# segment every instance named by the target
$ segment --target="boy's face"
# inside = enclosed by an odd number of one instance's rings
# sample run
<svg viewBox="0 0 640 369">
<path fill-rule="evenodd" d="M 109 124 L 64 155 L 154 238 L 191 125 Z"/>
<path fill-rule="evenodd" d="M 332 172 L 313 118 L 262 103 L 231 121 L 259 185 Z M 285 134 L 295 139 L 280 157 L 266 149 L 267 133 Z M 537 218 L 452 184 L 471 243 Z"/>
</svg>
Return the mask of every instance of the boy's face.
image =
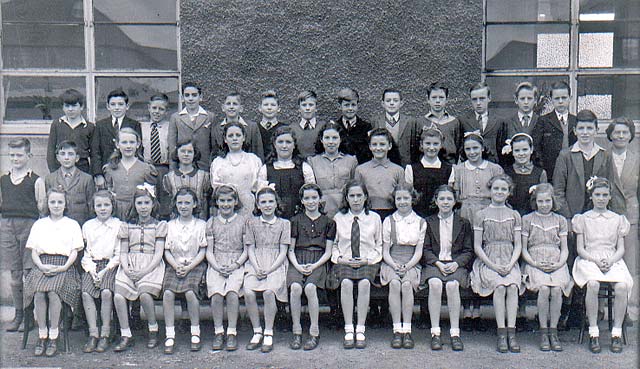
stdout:
<svg viewBox="0 0 640 369">
<path fill-rule="evenodd" d="M 356 115 L 358 110 L 358 101 L 356 100 L 342 100 L 340 103 L 340 109 L 343 116 L 349 120 L 353 119 Z"/>
<path fill-rule="evenodd" d="M 193 110 L 197 110 L 201 101 L 202 97 L 197 88 L 193 87 L 188 87 L 183 90 L 183 100 L 187 109 Z"/>
<path fill-rule="evenodd" d="M 108 101 L 107 106 L 107 110 L 111 113 L 112 117 L 116 118 L 120 118 L 124 117 L 126 113 L 129 108 L 129 104 L 126 102 L 124 97 L 120 97 L 116 96 L 118 97 L 113 97 Z"/>
<path fill-rule="evenodd" d="M 485 87 L 480 89 L 471 91 L 470 95 L 471 99 L 471 105 L 473 106 L 473 110 L 478 114 L 482 114 L 486 113 L 489 108 L 489 102 L 491 102 L 491 96 L 489 96 L 489 89 Z"/>
<path fill-rule="evenodd" d="M 403 106 L 403 102 L 401 98 L 400 93 L 396 92 L 387 92 L 384 96 L 382 103 L 382 105 L 386 112 L 391 115 L 394 115 L 399 112 L 400 108 Z"/>
<path fill-rule="evenodd" d="M 582 144 L 590 144 L 594 142 L 597 131 L 596 124 L 595 122 L 587 121 L 577 121 L 575 129 L 574 127 L 574 132 L 578 138 L 578 142 Z"/>
<path fill-rule="evenodd" d="M 148 103 L 148 109 L 152 122 L 156 123 L 160 122 L 166 118 L 167 112 L 167 101 L 155 100 Z"/>
<path fill-rule="evenodd" d="M 558 113 L 562 114 L 566 113 L 569 109 L 570 99 L 570 95 L 568 89 L 556 89 L 551 91 L 551 98 L 554 108 Z"/>
<path fill-rule="evenodd" d="M 263 99 L 262 99 L 261 103 L 258 109 L 263 116 L 266 120 L 274 120 L 280 111 L 278 100 L 272 97 L 268 97 Z"/>
<path fill-rule="evenodd" d="M 83 106 L 79 103 L 72 104 L 64 103 L 62 108 L 65 115 L 69 120 L 74 120 L 81 116 Z"/>
<path fill-rule="evenodd" d="M 519 111 L 524 114 L 529 114 L 532 112 L 536 102 L 534 91 L 529 89 L 523 88 L 519 92 L 515 99 L 515 102 L 518 107 Z"/>
<path fill-rule="evenodd" d="M 429 95 L 428 100 L 428 104 L 432 112 L 442 112 L 445 110 L 447 102 L 447 97 L 445 91 L 441 89 L 433 89 Z"/>
<path fill-rule="evenodd" d="M 32 154 L 27 152 L 24 147 L 13 148 L 9 147 L 9 158 L 13 169 L 17 170 L 25 168 Z"/>
<path fill-rule="evenodd" d="M 228 96 L 222 105 L 222 110 L 227 118 L 232 119 L 238 117 L 241 112 L 242 114 L 243 108 L 238 97 L 236 96 Z"/>
<path fill-rule="evenodd" d="M 74 149 L 70 148 L 61 148 L 56 155 L 57 160 L 63 168 L 67 169 L 71 169 L 75 166 L 79 159 L 79 157 Z"/>
<path fill-rule="evenodd" d="M 317 102 L 316 99 L 312 98 L 308 98 L 302 101 L 301 101 L 299 105 L 299 110 L 302 119 L 310 120 L 316 117 L 317 105 L 316 107 Z"/>
</svg>

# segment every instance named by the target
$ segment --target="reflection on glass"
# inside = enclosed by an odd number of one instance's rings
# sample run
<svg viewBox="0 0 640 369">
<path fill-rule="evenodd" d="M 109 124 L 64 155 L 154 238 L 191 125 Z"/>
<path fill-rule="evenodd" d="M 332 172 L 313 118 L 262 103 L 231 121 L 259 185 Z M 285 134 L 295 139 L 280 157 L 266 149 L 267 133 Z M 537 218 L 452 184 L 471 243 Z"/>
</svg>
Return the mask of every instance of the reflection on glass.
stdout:
<svg viewBox="0 0 640 369">
<path fill-rule="evenodd" d="M 83 0 L 0 0 L 2 17 L 3 22 L 21 21 L 22 22 L 57 22 L 80 23 L 84 23 L 83 4 Z"/>
<path fill-rule="evenodd" d="M 640 2 L 636 0 L 580 0 L 579 7 L 579 19 L 581 22 L 598 21 L 607 21 L 629 19 L 637 19 L 640 15 Z"/>
<path fill-rule="evenodd" d="M 508 21 L 568 21 L 570 14 L 569 10 L 570 0 L 502 0 L 486 0 L 487 17 L 487 21 L 491 22 Z"/>
<path fill-rule="evenodd" d="M 520 76 L 518 77 L 487 77 L 486 82 L 490 87 L 492 100 L 490 104 L 491 110 L 500 116 L 504 116 L 512 114 L 516 111 L 516 105 L 514 101 L 514 94 L 516 86 L 522 82 L 527 81 L 537 86 L 540 93 L 540 98 L 535 110 L 540 115 L 544 115 L 552 110 L 552 106 L 548 97 L 550 94 L 550 87 L 554 82 L 561 81 L 568 82 L 568 78 L 564 76 Z"/>
<path fill-rule="evenodd" d="M 638 47 L 640 43 L 640 13 L 635 20 L 627 20 L 608 22 L 582 22 L 579 26 L 579 66 L 587 68 L 592 67 L 627 67 L 635 68 L 640 67 L 640 51 Z"/>
<path fill-rule="evenodd" d="M 175 26 L 145 25 L 96 25 L 95 29 L 96 49 L 96 67 L 100 69 L 148 69 L 177 70 L 177 35 Z"/>
<path fill-rule="evenodd" d="M 623 116 L 636 120 L 640 119 L 640 75 L 610 75 L 606 76 L 578 76 L 578 110 L 583 109 L 592 109 L 600 119 L 608 119 Z"/>
<path fill-rule="evenodd" d="M 6 76 L 3 79 L 3 84 L 6 101 L 5 115 L 4 122 L 25 120 L 30 121 L 50 121 L 62 115 L 62 104 L 59 96 L 67 89 L 73 88 L 85 94 L 85 79 L 81 77 L 28 77 Z"/>
<path fill-rule="evenodd" d="M 129 23 L 172 23 L 176 22 L 176 0 L 138 0 L 134 1 L 128 0 L 101 0 L 99 1 L 94 1 L 94 18 L 96 22 Z"/>
</svg>

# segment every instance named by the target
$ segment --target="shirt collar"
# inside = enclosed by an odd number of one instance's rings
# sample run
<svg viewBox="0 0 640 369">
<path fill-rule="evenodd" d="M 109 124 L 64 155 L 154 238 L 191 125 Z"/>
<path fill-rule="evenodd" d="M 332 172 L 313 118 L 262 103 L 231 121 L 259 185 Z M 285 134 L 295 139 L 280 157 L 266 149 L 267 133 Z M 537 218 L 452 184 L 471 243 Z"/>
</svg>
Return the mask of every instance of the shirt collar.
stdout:
<svg viewBox="0 0 640 369">
<path fill-rule="evenodd" d="M 531 173 L 534 167 L 533 163 L 529 162 L 523 165 L 518 163 L 514 162 L 513 167 L 514 171 L 519 174 L 527 174 Z"/>
<path fill-rule="evenodd" d="M 387 121 L 391 121 L 392 120 L 396 122 L 400 121 L 399 120 L 400 114 L 399 112 L 392 116 L 386 112 L 385 111 L 385 116 Z"/>
<path fill-rule="evenodd" d="M 78 169 L 75 167 L 69 172 L 64 171 L 61 166 L 61 168 L 59 170 L 60 175 L 64 178 L 71 178 L 75 176 L 77 172 Z"/>
<path fill-rule="evenodd" d="M 488 111 L 484 112 L 483 114 L 479 115 L 478 113 L 474 112 L 476 119 L 482 118 L 483 120 L 487 118 L 488 118 Z"/>
<path fill-rule="evenodd" d="M 483 161 L 480 165 L 476 166 L 472 164 L 468 161 L 468 160 L 464 162 L 465 164 L 465 168 L 469 170 L 481 169 L 482 170 L 487 168 L 488 166 L 488 162 L 487 160 L 483 160 Z"/>
<path fill-rule="evenodd" d="M 117 228 L 115 227 L 119 228 L 121 223 L 119 219 L 114 217 L 111 217 L 104 222 L 103 222 L 95 218 L 96 219 L 99 226 L 103 226 L 112 229 Z"/>
<path fill-rule="evenodd" d="M 568 122 L 569 112 L 567 111 L 566 113 L 562 114 L 556 111 L 555 112 L 557 117 L 559 121 L 560 121 L 562 117 L 562 119 L 566 125 Z"/>
<path fill-rule="evenodd" d="M 64 116 L 64 115 L 60 117 L 60 121 L 64 122 L 65 123 L 70 126 L 71 126 L 66 116 Z M 81 120 L 79 124 L 79 125 L 83 125 L 85 128 L 87 125 L 87 123 L 85 119 L 81 115 Z M 113 123 L 113 120 L 112 121 Z"/>
<path fill-rule="evenodd" d="M 578 142 L 575 142 L 570 151 L 573 152 L 580 152 L 586 160 L 589 160 L 593 158 L 600 150 L 604 151 L 604 148 L 603 148 L 596 143 L 594 142 L 593 148 L 590 152 L 586 152 L 580 147 Z"/>
<path fill-rule="evenodd" d="M 612 151 L 611 151 L 613 158 L 619 160 L 626 160 L 627 155 L 627 151 L 623 152 L 622 154 L 618 154 Z"/>
<path fill-rule="evenodd" d="M 355 116 L 350 120 L 349 120 L 344 116 L 342 116 L 342 121 L 344 126 L 347 127 L 352 127 L 356 125 L 357 121 L 357 116 Z"/>
<path fill-rule="evenodd" d="M 312 129 L 315 129 L 316 125 L 316 119 L 315 117 L 311 119 L 310 118 L 309 122 Z M 301 119 L 299 124 L 301 128 L 303 128 L 304 130 L 306 121 L 305 119 Z"/>
<path fill-rule="evenodd" d="M 199 106 L 198 111 L 196 115 L 206 115 L 208 114 L 206 110 L 203 107 Z M 182 115 L 189 115 L 188 111 L 187 111 L 186 107 L 182 109 L 179 114 Z"/>
<path fill-rule="evenodd" d="M 154 123 L 157 124 L 157 127 L 160 128 L 167 124 L 169 122 L 165 120 L 160 120 L 162 121 L 155 123 L 157 122 L 149 121 L 149 127 L 151 127 Z"/>
<path fill-rule="evenodd" d="M 111 121 L 114 126 L 117 121 L 118 126 L 119 128 L 122 124 L 124 119 L 124 116 L 119 118 L 116 118 L 112 116 L 111 119 L 112 117 Z"/>
<path fill-rule="evenodd" d="M 240 116 L 238 120 L 238 123 L 246 127 L 248 125 L 244 119 Z M 228 123 L 226 118 L 224 118 L 221 123 L 221 126 L 224 126 Z"/>
<path fill-rule="evenodd" d="M 276 223 L 277 219 L 277 217 L 275 216 L 270 220 L 269 221 L 264 219 L 262 215 L 260 215 L 260 221 L 267 224 L 274 225 Z"/>
<path fill-rule="evenodd" d="M 218 220 L 222 223 L 224 224 L 228 224 L 234 221 L 238 214 L 236 213 L 234 213 L 230 218 L 226 219 L 220 215 L 217 215 Z"/>
<path fill-rule="evenodd" d="M 267 124 L 270 123 L 271 123 L 271 127 L 268 129 L 273 129 L 279 123 L 276 118 L 272 121 L 270 121 L 263 119 L 262 119 L 260 123 L 261 124 L 263 128 L 267 129 Z"/>
<path fill-rule="evenodd" d="M 448 217 L 444 218 L 443 218 L 439 212 L 437 215 L 440 221 L 443 221 L 448 223 L 452 221 L 454 217 L 453 211 Z"/>
<path fill-rule="evenodd" d="M 523 117 L 525 116 L 525 114 L 520 111 L 518 111 L 517 114 L 520 121 L 522 121 Z M 533 114 L 532 112 L 527 114 L 526 114 L 528 117 L 529 122 L 532 118 Z"/>
<path fill-rule="evenodd" d="M 397 211 L 395 212 L 394 212 L 392 216 L 395 221 L 398 222 L 402 221 L 408 224 L 414 223 L 416 219 L 414 215 L 416 215 L 414 211 L 405 216 L 400 215 Z"/>
<path fill-rule="evenodd" d="M 175 169 L 175 173 L 179 176 L 184 176 L 193 177 L 197 174 L 198 170 L 198 168 L 194 166 L 192 171 L 188 173 L 184 173 L 179 170 L 179 168 L 177 168 Z"/>
<path fill-rule="evenodd" d="M 606 212 L 599 212 L 592 210 L 588 211 L 584 215 L 590 218 L 594 218 L 603 217 L 607 219 L 610 219 L 618 215 L 608 209 Z"/>
<path fill-rule="evenodd" d="M 331 158 L 325 153 L 327 152 L 323 152 L 320 156 L 330 161 L 334 161 L 340 159 L 344 157 L 344 155 L 342 152 L 338 152 L 337 156 L 333 158 Z"/>
<path fill-rule="evenodd" d="M 434 163 L 430 163 L 426 161 L 425 157 L 423 156 L 420 161 L 421 165 L 422 163 L 423 168 L 437 168 L 437 169 L 441 168 L 441 161 L 436 156 L 436 160 Z"/>
<path fill-rule="evenodd" d="M 375 168 L 379 166 L 381 166 L 385 168 L 388 168 L 391 162 L 390 161 L 387 157 L 386 159 L 385 159 L 381 161 L 376 159 L 372 159 L 371 162 L 373 167 Z"/>
<path fill-rule="evenodd" d="M 437 120 L 435 121 L 445 120 L 449 118 L 450 116 L 447 110 L 445 110 L 441 118 L 439 118 L 431 111 L 428 112 L 424 117 L 430 120 Z"/>
</svg>

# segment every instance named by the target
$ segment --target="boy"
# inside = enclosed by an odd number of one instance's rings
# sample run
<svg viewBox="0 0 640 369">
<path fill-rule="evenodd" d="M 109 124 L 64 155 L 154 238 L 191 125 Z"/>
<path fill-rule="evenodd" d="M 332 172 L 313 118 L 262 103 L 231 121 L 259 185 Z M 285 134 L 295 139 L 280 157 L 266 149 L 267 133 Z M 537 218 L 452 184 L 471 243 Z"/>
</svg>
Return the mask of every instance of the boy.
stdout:
<svg viewBox="0 0 640 369">
<path fill-rule="evenodd" d="M 115 141 L 117 137 L 117 132 L 122 128 L 129 127 L 137 131 L 140 136 L 142 135 L 139 122 L 126 116 L 126 113 L 129 108 L 129 99 L 127 94 L 121 89 L 117 89 L 108 93 L 106 107 L 110 113 L 110 117 L 98 121 L 91 142 L 91 151 L 90 155 L 92 172 L 96 186 L 100 188 L 105 188 L 105 183 L 103 173 L 103 166 L 108 163 L 110 157 L 113 153 L 115 149 Z"/>
<path fill-rule="evenodd" d="M 44 211 L 46 204 L 46 195 L 44 181 L 30 169 L 28 163 L 31 157 L 31 143 L 26 137 L 9 140 L 8 151 L 11 167 L 9 173 L 0 177 L 0 212 L 2 216 L 0 220 L 0 262 L 4 270 L 10 270 L 11 274 L 10 284 L 15 311 L 15 315 L 12 321 L 5 327 L 8 332 L 18 331 L 23 319 L 23 278 L 33 266 L 30 252 L 25 247 L 31 228 L 35 222 Z"/>
<path fill-rule="evenodd" d="M 304 159 L 311 156 L 315 155 L 315 145 L 318 134 L 321 130 L 324 124 L 317 119 L 317 94 L 311 90 L 306 90 L 299 93 L 297 99 L 298 111 L 300 115 L 300 119 L 298 123 L 291 124 L 291 127 L 296 136 L 297 147 L 300 154 Z"/>
<path fill-rule="evenodd" d="M 469 91 L 473 112 L 470 112 L 460 117 L 463 136 L 465 132 L 479 131 L 483 138 L 485 147 L 488 152 L 487 160 L 497 163 L 497 149 L 498 133 L 500 132 L 502 124 L 500 119 L 489 114 L 488 106 L 491 100 L 491 95 L 489 86 L 484 82 L 480 82 L 472 85 Z M 502 148 L 502 144 L 498 147 Z"/>
<path fill-rule="evenodd" d="M 200 87 L 194 83 L 190 82 L 186 82 L 182 87 L 182 96 L 185 107 L 179 112 L 174 113 L 170 118 L 168 128 L 168 136 L 167 138 L 170 155 L 174 155 L 176 144 L 187 140 L 193 140 L 195 146 L 201 154 L 200 160 L 197 163 L 198 168 L 206 171 L 209 167 L 211 156 L 211 127 L 212 117 L 200 104 L 202 100 L 202 92 Z M 175 169 L 177 163 L 170 162 L 171 169 Z"/>
<path fill-rule="evenodd" d="M 398 164 L 404 167 L 412 162 L 412 159 L 419 155 L 419 140 L 418 127 L 416 119 L 407 115 L 400 114 L 400 110 L 403 105 L 402 95 L 400 91 L 396 89 L 384 89 L 382 96 L 382 103 L 385 113 L 374 118 L 372 124 L 373 128 L 384 128 L 388 130 L 394 140 L 399 152 L 400 160 Z"/>
<path fill-rule="evenodd" d="M 56 158 L 60 165 L 59 169 L 45 176 L 45 186 L 46 190 L 53 188 L 62 188 L 66 193 L 66 216 L 76 221 L 82 226 L 86 220 L 88 220 L 93 210 L 91 207 L 93 195 L 95 191 L 95 186 L 92 176 L 79 170 L 76 165 L 80 158 L 76 143 L 72 141 L 62 141 L 56 149 Z"/>
<path fill-rule="evenodd" d="M 539 160 L 539 164 L 546 172 L 549 177 L 549 181 L 552 182 L 554 170 L 558 156 L 561 150 L 572 146 L 577 140 L 574 130 L 576 125 L 576 116 L 569 113 L 569 109 L 571 90 L 568 84 L 564 81 L 556 82 L 551 85 L 551 99 L 554 109 L 554 111 L 540 117 L 538 124 L 534 127 L 532 136 L 534 140 L 534 150 Z"/>
<path fill-rule="evenodd" d="M 534 110 L 539 97 L 538 88 L 529 82 L 522 82 L 517 85 L 514 95 L 514 100 L 517 107 L 517 112 L 508 118 L 504 120 L 501 131 L 499 132 L 498 147 L 500 149 L 499 156 L 500 164 L 505 167 L 513 164 L 513 158 L 506 146 L 506 141 L 510 139 L 517 133 L 525 133 L 531 135 L 537 125 L 539 118 L 538 114 Z"/>
<path fill-rule="evenodd" d="M 447 86 L 438 82 L 430 84 L 427 93 L 429 112 L 418 120 L 418 135 L 420 136 L 422 131 L 434 126 L 443 133 L 444 139 L 442 146 L 444 153 L 444 160 L 452 165 L 457 163 L 458 159 L 458 147 L 462 139 L 461 127 L 460 122 L 456 117 L 448 113 L 446 108 L 447 104 L 449 91 Z M 414 161 L 421 160 L 418 156 Z"/>
<path fill-rule="evenodd" d="M 91 170 L 89 162 L 90 153 L 91 149 L 90 145 L 95 129 L 95 124 L 86 121 L 82 115 L 82 111 L 84 107 L 84 96 L 78 91 L 74 89 L 68 89 L 59 97 L 62 101 L 64 115 L 57 120 L 53 121 L 50 127 L 50 130 L 47 147 L 47 163 L 50 173 L 56 170 L 61 166 L 56 159 L 56 148 L 61 141 L 70 140 L 76 142 L 79 159 L 77 165 L 78 169 L 86 173 L 91 174 Z"/>
<path fill-rule="evenodd" d="M 156 185 L 156 192 L 159 202 L 158 217 L 167 221 L 171 213 L 171 196 L 164 189 L 162 185 L 162 178 L 169 170 L 169 159 L 168 130 L 169 123 L 166 118 L 169 101 L 167 94 L 157 94 L 150 97 L 148 105 L 148 109 L 150 117 L 150 121 L 146 122 L 141 122 L 142 140 L 145 161 L 153 164 L 158 172 L 158 181 Z"/>
<path fill-rule="evenodd" d="M 279 100 L 277 94 L 274 90 L 267 90 L 261 94 L 261 103 L 258 109 L 262 116 L 262 118 L 258 126 L 260 132 L 265 160 L 273 150 L 273 146 L 271 142 L 272 135 L 276 128 L 282 125 L 278 120 L 278 115 L 281 110 L 279 106 Z"/>
<path fill-rule="evenodd" d="M 212 125 L 211 133 L 212 157 L 222 155 L 224 146 L 224 126 L 228 123 L 235 122 L 244 126 L 246 131 L 245 144 L 249 152 L 253 153 L 264 161 L 264 153 L 262 140 L 258 126 L 253 122 L 244 120 L 240 115 L 243 111 L 243 107 L 240 94 L 237 92 L 232 92 L 226 96 L 225 100 L 221 106 L 222 110 L 225 115 L 223 121 L 216 125 Z"/>
<path fill-rule="evenodd" d="M 371 151 L 368 148 L 368 132 L 372 130 L 371 124 L 357 115 L 359 99 L 359 95 L 356 90 L 349 88 L 344 88 L 338 91 L 337 96 L 339 108 L 342 114 L 335 122 L 342 124 L 345 129 L 346 133 L 345 137 L 341 137 L 342 143 L 341 145 L 343 153 L 353 155 L 357 158 L 358 164 L 362 164 L 372 159 Z"/>
</svg>

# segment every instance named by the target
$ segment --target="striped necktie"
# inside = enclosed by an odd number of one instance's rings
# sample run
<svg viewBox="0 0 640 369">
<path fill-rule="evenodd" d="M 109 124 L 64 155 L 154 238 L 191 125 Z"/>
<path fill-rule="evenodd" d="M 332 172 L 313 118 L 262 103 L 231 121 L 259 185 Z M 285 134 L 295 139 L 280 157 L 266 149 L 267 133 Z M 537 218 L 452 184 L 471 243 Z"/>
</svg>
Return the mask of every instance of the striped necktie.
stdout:
<svg viewBox="0 0 640 369">
<path fill-rule="evenodd" d="M 160 163 L 162 155 L 161 152 L 159 132 L 157 123 L 151 123 L 151 133 L 150 142 L 151 150 L 150 155 L 151 153 L 151 159 L 154 164 Z"/>
<path fill-rule="evenodd" d="M 357 216 L 354 216 L 351 231 L 351 250 L 352 258 L 356 258 L 360 257 L 360 229 Z"/>
</svg>

